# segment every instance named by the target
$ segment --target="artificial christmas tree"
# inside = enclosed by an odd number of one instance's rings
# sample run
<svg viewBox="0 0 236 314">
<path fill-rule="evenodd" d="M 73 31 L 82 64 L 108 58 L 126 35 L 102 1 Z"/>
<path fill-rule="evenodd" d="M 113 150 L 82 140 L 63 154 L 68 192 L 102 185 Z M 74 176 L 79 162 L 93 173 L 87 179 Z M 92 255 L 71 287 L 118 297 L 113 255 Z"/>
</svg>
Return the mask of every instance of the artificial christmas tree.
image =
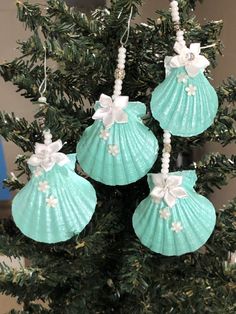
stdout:
<svg viewBox="0 0 236 314">
<path fill-rule="evenodd" d="M 232 259 L 227 260 L 229 252 L 236 252 L 235 214 L 236 198 L 222 210 L 217 210 L 217 226 L 207 244 L 196 252 L 178 257 L 166 257 L 152 252 L 139 242 L 132 227 L 132 216 L 136 207 L 149 193 L 146 178 L 126 186 L 106 186 L 88 178 L 96 189 L 98 201 L 96 211 L 89 225 L 77 236 L 68 241 L 53 245 L 37 243 L 22 235 L 11 219 L 0 222 L 0 253 L 10 256 L 25 256 L 31 265 L 18 271 L 1 264 L 0 285 L 1 292 L 17 297 L 22 304 L 22 313 L 98 314 L 105 313 L 150 313 L 236 313 L 235 269 L 230 266 Z M 0 113 L 0 133 L 4 138 L 17 144 L 25 154 L 17 157 L 18 180 L 7 180 L 6 184 L 13 189 L 22 189 L 21 174 L 31 177 L 26 161 L 33 151 L 35 143 L 43 140 L 41 118 L 53 134 L 53 141 L 61 138 L 64 144 L 62 153 L 74 153 L 78 141 L 86 127 L 92 124 L 94 111 L 87 106 L 86 99 L 92 106 L 102 93 L 111 96 L 113 87 L 113 74 L 116 67 L 117 50 L 132 7 L 135 17 L 142 0 L 124 0 L 112 1 L 110 9 L 97 10 L 89 17 L 66 6 L 65 2 L 60 0 L 48 0 L 47 7 L 17 1 L 18 17 L 32 33 L 31 37 L 20 45 L 21 57 L 0 66 L 0 76 L 16 85 L 22 96 L 35 101 L 39 98 L 38 87 L 43 79 L 44 44 L 47 50 L 47 58 L 53 61 L 54 69 L 47 68 L 48 82 L 47 103 L 41 106 L 36 115 L 37 120 L 31 123 L 17 118 L 12 113 Z M 127 47 L 126 75 L 123 84 L 123 93 L 132 99 L 149 105 L 151 92 L 164 78 L 164 56 L 171 55 L 175 36 L 170 13 L 166 10 L 157 13 L 158 20 L 150 20 L 145 24 L 133 25 L 130 30 L 130 36 Z M 227 184 L 227 175 L 236 176 L 235 155 L 230 158 L 216 153 L 203 157 L 201 161 L 187 164 L 183 167 L 177 167 L 178 152 L 190 155 L 192 149 L 198 149 L 208 141 L 215 141 L 225 145 L 235 141 L 236 133 L 234 126 L 236 118 L 236 110 L 234 106 L 236 81 L 230 77 L 217 90 L 219 101 L 219 109 L 214 125 L 201 135 L 190 138 L 173 137 L 170 171 L 195 169 L 198 176 L 196 191 L 206 196 L 215 188 Z M 196 1 L 192 0 L 179 1 L 181 24 L 184 29 L 187 46 L 192 42 L 200 42 L 202 46 L 212 45 L 203 52 L 212 65 L 216 66 L 216 57 L 221 48 L 219 37 L 222 26 L 221 22 L 210 22 L 200 26 L 193 14 Z M 152 117 L 149 108 L 143 122 L 154 132 L 159 141 L 161 150 L 163 145 L 161 138 L 163 133 L 158 124 Z M 160 155 L 151 172 L 159 172 L 161 165 Z M 37 304 L 38 300 L 44 301 L 45 305 Z M 87 175 L 77 168 L 81 176 Z M 205 76 L 211 77 L 208 68 Z"/>
</svg>

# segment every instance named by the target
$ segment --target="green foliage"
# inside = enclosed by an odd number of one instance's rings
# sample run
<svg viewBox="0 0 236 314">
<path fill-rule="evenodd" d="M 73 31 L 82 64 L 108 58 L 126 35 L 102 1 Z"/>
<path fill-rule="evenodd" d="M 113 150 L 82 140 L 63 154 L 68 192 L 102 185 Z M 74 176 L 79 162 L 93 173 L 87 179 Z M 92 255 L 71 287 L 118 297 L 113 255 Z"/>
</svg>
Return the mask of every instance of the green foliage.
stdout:
<svg viewBox="0 0 236 314">
<path fill-rule="evenodd" d="M 105 314 L 118 313 L 125 314 L 132 311 L 136 314 L 187 313 L 236 313 L 235 272 L 225 264 L 229 251 L 236 251 L 235 215 L 236 209 L 236 199 L 219 211 L 216 229 L 208 243 L 197 252 L 179 257 L 166 257 L 153 253 L 141 245 L 135 236 L 131 224 L 132 214 L 137 205 L 148 193 L 146 178 L 125 187 L 108 187 L 93 181 L 99 201 L 93 220 L 80 235 L 64 243 L 48 245 L 35 242 L 23 236 L 11 220 L 2 220 L 0 224 L 0 253 L 9 256 L 24 256 L 29 260 L 30 266 L 17 270 L 1 265 L 0 282 L 0 291 L 18 298 L 25 308 L 21 311 L 12 310 L 11 313 Z M 99 9 L 88 16 L 69 7 L 62 0 L 48 0 L 47 6 L 17 1 L 18 18 L 31 32 L 30 39 L 19 43 L 20 57 L 0 66 L 0 75 L 18 87 L 17 91 L 24 97 L 36 102 L 39 96 L 38 87 L 43 78 L 44 44 L 47 50 L 48 68 L 47 104 L 37 108 L 36 120 L 30 123 L 23 118 L 18 118 L 12 113 L 0 112 L 0 134 L 8 141 L 12 141 L 22 149 L 23 154 L 16 158 L 17 178 L 9 178 L 6 183 L 12 190 L 24 187 L 23 177 L 29 179 L 29 170 L 25 161 L 34 148 L 34 143 L 42 141 L 41 119 L 45 117 L 45 126 L 51 129 L 54 139 L 61 138 L 66 143 L 63 147 L 64 153 L 74 152 L 76 144 L 85 128 L 91 124 L 92 106 L 101 93 L 111 94 L 113 85 L 117 54 L 120 38 L 125 29 L 131 6 L 133 7 L 133 16 L 137 15 L 141 0 L 122 0 L 112 1 L 111 8 Z M 149 105 L 151 92 L 164 78 L 163 57 L 173 54 L 174 32 L 169 11 L 157 11 L 157 17 L 139 25 L 132 25 L 127 50 L 127 63 L 123 94 L 129 95 L 131 99 L 142 101 Z M 206 142 L 211 141 L 227 145 L 236 141 L 235 119 L 236 83 L 235 78 L 228 78 L 218 89 L 220 107 L 214 125 L 201 135 L 193 138 L 173 138 L 172 171 L 177 169 L 176 160 L 180 151 L 186 154 L 203 146 Z M 223 21 L 212 21 L 202 25 L 198 23 L 192 11 L 198 1 L 182 0 L 180 4 L 182 26 L 186 29 L 188 45 L 191 41 L 200 41 L 202 46 L 217 44 L 203 51 L 206 56 L 216 67 L 216 56 L 221 53 L 222 45 L 219 39 Z M 187 163 L 185 168 L 196 168 L 198 175 L 198 191 L 205 195 L 226 184 L 229 178 L 236 176 L 236 156 L 227 157 L 213 152 L 195 164 Z M 149 108 L 145 122 L 161 140 L 162 132 L 157 122 L 153 120 Z M 158 171 L 160 167 L 159 158 L 152 171 Z M 46 302 L 43 306 L 35 303 L 39 300 Z"/>
</svg>

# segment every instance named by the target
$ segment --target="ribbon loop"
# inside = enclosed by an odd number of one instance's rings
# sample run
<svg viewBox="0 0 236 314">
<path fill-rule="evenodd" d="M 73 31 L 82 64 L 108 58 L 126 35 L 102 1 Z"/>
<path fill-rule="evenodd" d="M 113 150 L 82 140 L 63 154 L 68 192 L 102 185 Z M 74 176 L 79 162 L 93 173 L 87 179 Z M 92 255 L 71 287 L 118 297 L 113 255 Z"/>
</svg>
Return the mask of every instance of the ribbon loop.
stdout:
<svg viewBox="0 0 236 314">
<path fill-rule="evenodd" d="M 181 187 L 182 182 L 184 177 L 180 176 L 174 176 L 170 175 L 166 178 L 164 178 L 162 174 L 152 174 L 152 179 L 155 186 L 150 193 L 150 195 L 155 203 L 160 203 L 163 199 L 165 202 L 170 208 L 174 206 L 178 198 L 182 198 L 187 197 L 187 194 L 183 187 Z"/>
<path fill-rule="evenodd" d="M 111 127 L 114 123 L 127 123 L 128 121 L 128 116 L 126 112 L 123 109 L 127 107 L 129 98 L 127 97 L 129 96 L 120 96 L 116 97 L 114 101 L 112 101 L 112 98 L 104 94 L 101 94 L 99 101 L 101 108 L 97 109 L 93 116 L 91 117 L 95 120 L 102 120 L 105 127 L 107 128 Z"/>
</svg>

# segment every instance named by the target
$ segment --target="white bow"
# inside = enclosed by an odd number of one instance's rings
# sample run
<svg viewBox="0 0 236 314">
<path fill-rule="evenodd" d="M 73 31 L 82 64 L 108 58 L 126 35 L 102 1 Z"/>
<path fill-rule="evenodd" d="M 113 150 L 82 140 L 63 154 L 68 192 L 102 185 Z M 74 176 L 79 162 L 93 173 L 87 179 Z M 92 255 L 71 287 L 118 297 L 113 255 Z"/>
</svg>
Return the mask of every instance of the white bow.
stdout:
<svg viewBox="0 0 236 314">
<path fill-rule="evenodd" d="M 150 194 L 153 200 L 157 203 L 161 202 L 163 199 L 170 208 L 174 206 L 176 202 L 177 198 L 183 198 L 187 196 L 187 194 L 184 189 L 181 185 L 183 180 L 183 176 L 174 176 L 170 175 L 166 178 L 164 178 L 162 174 L 152 174 L 152 179 L 155 186 L 151 192 Z"/>
<path fill-rule="evenodd" d="M 48 171 L 52 169 L 55 164 L 62 166 L 65 164 L 69 162 L 69 158 L 63 153 L 61 153 L 57 152 L 63 147 L 61 140 L 58 140 L 52 143 L 47 145 L 46 144 L 36 143 L 35 148 L 35 154 L 34 154 L 29 158 L 28 163 L 30 165 L 36 167 L 40 166 L 41 167 L 46 171 Z"/>
<path fill-rule="evenodd" d="M 122 110 L 126 107 L 127 107 L 129 98 L 127 97 L 129 96 L 120 96 L 116 97 L 114 101 L 112 101 L 112 98 L 104 94 L 101 94 L 99 101 L 100 105 L 102 108 L 97 109 L 93 116 L 91 117 L 95 120 L 99 119 L 104 121 L 103 122 L 103 123 L 106 128 L 111 127 L 115 122 L 118 123 L 127 123 L 128 121 L 128 117 L 127 113 Z"/>
<path fill-rule="evenodd" d="M 189 48 L 180 44 L 181 43 L 176 42 L 174 46 L 174 50 L 178 53 L 178 55 L 171 58 L 170 63 L 170 67 L 174 68 L 184 66 L 189 76 L 192 77 L 196 76 L 199 72 L 200 70 L 204 70 L 210 64 L 208 60 L 204 56 L 200 55 L 201 50 L 200 43 L 195 43 L 191 44 Z"/>
</svg>

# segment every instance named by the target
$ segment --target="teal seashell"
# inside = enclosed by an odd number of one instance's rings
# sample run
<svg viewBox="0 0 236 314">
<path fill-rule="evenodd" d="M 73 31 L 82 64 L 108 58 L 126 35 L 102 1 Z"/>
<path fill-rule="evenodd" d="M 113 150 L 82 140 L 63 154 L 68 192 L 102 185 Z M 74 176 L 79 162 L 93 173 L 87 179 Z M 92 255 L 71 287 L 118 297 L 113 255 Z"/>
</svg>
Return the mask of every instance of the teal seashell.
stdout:
<svg viewBox="0 0 236 314">
<path fill-rule="evenodd" d="M 67 155 L 71 161 L 63 166 L 55 165 L 51 170 L 46 172 L 41 168 L 30 167 L 32 172 L 32 176 L 30 180 L 16 196 L 13 200 L 12 209 L 12 213 L 15 223 L 24 235 L 36 241 L 47 243 L 53 243 L 65 241 L 78 234 L 82 231 L 89 222 L 95 210 L 96 202 L 96 194 L 92 185 L 86 180 L 78 175 L 74 172 L 75 164 L 75 154 Z M 40 187 L 46 191 L 39 191 L 40 182 L 46 182 L 48 184 Z M 51 201 L 46 201 L 51 198 Z"/>
<path fill-rule="evenodd" d="M 216 219 L 215 210 L 211 202 L 207 199 L 196 192 L 193 187 L 197 178 L 195 172 L 191 170 L 190 171 L 174 172 L 169 174 L 172 175 L 183 176 L 182 186 L 188 195 L 187 197 L 178 199 L 172 208 L 168 208 L 167 204 L 163 200 L 159 203 L 155 203 L 152 199 L 150 195 L 141 202 L 136 209 L 133 216 L 133 227 L 137 236 L 140 240 L 142 244 L 149 248 L 153 251 L 167 256 L 180 255 L 195 251 L 201 247 L 209 238 L 214 228 Z M 172 231 L 173 223 L 177 223 L 178 221 L 183 229 L 179 232 Z M 150 190 L 154 187 L 152 180 L 152 174 L 148 174 L 148 179 Z"/>
<path fill-rule="evenodd" d="M 165 79 L 153 92 L 151 102 L 151 110 L 154 118 L 159 121 L 161 127 L 176 136 L 188 137 L 197 135 L 203 132 L 212 125 L 218 109 L 218 100 L 216 92 L 204 75 L 201 70 L 195 77 L 189 77 L 184 67 L 180 67 L 178 68 L 172 68 L 169 75 Z M 192 93 L 195 95 L 188 95 L 188 93 Z M 185 90 L 189 88 L 191 89 L 189 91 Z"/>
<path fill-rule="evenodd" d="M 140 102 L 129 102 L 127 107 L 123 110 L 128 114 L 128 123 L 114 123 L 110 128 L 105 129 L 102 120 L 97 120 L 89 127 L 85 131 L 77 145 L 77 158 L 82 168 L 89 176 L 95 180 L 111 186 L 129 184 L 136 181 L 144 176 L 152 167 L 157 157 L 158 149 L 158 142 L 151 130 L 144 125 L 140 117 L 144 116 L 146 112 L 146 108 L 144 104 Z M 99 108 L 99 102 L 96 102 L 95 109 Z"/>
</svg>

